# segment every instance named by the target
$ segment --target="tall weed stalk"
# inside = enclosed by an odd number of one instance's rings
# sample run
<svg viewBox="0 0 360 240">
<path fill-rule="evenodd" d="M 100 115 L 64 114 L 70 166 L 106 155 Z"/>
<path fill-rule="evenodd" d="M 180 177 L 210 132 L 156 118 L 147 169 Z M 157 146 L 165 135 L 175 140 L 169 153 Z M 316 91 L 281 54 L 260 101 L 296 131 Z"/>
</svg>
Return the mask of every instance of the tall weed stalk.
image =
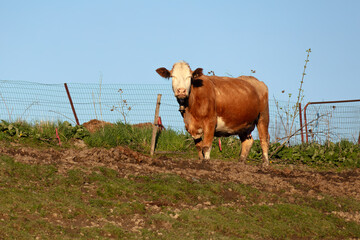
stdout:
<svg viewBox="0 0 360 240">
<path fill-rule="evenodd" d="M 11 121 L 11 117 L 12 113 L 10 111 L 4 98 L 0 92 L 0 96 L 7 110 L 9 118 L 10 123 Z"/>
<path fill-rule="evenodd" d="M 304 92 L 303 88 L 304 78 L 305 78 L 307 65 L 309 61 L 309 57 L 311 52 L 311 48 L 310 47 L 307 51 L 306 49 L 307 54 L 301 79 L 298 93 L 296 98 L 297 98 L 296 104 L 292 106 L 291 107 L 290 102 L 292 95 L 290 92 L 287 106 L 284 108 L 280 107 L 278 101 L 274 98 L 277 110 L 277 113 L 284 128 L 286 134 L 282 144 L 277 148 L 275 150 L 270 156 L 270 157 L 274 155 L 281 147 L 287 143 L 289 144 L 290 139 L 296 135 L 301 129 L 295 130 L 293 130 L 294 126 L 295 120 L 301 113 L 299 111 L 299 105 L 302 101 L 304 97 Z M 283 115 L 283 114 L 285 114 L 285 121 Z"/>
<path fill-rule="evenodd" d="M 99 89 L 98 98 L 98 102 L 100 113 L 100 119 L 103 120 L 102 113 L 102 106 L 101 99 L 102 83 L 103 77 L 102 73 L 100 73 L 99 82 Z M 98 118 L 96 107 L 96 100 L 94 92 L 92 92 L 93 106 L 94 106 L 95 116 L 97 120 Z"/>
</svg>

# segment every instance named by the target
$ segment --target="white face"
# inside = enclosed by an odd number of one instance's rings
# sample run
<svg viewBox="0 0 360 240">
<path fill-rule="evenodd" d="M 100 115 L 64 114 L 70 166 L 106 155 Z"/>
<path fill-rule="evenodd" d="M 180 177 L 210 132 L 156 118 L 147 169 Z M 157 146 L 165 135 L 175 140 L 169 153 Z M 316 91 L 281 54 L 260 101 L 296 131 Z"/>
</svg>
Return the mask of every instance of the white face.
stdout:
<svg viewBox="0 0 360 240">
<path fill-rule="evenodd" d="M 171 72 L 172 81 L 172 85 L 175 96 L 176 97 L 180 99 L 183 99 L 189 96 L 190 89 L 191 85 L 192 72 L 188 64 L 184 62 L 177 62 L 179 63 L 175 63 Z"/>
</svg>

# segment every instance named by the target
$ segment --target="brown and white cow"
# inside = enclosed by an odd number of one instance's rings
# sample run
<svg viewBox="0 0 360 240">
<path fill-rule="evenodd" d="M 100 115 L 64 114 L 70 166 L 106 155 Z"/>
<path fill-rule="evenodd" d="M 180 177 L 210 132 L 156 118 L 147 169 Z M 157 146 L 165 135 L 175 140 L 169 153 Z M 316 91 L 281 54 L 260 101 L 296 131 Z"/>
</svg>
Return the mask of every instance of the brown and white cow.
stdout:
<svg viewBox="0 0 360 240">
<path fill-rule="evenodd" d="M 174 64 L 171 72 L 165 68 L 159 68 L 155 71 L 164 78 L 172 78 L 172 87 L 176 98 L 180 106 L 186 129 L 194 139 L 198 153 L 200 159 L 210 159 L 210 152 L 214 136 L 224 136 L 237 135 L 240 137 L 242 149 L 241 150 L 240 161 L 246 161 L 251 147 L 254 141 L 251 135 L 251 133 L 257 125 L 261 145 L 263 153 L 263 167 L 269 166 L 268 152 L 269 140 L 268 128 L 269 122 L 268 91 L 266 84 L 250 76 L 242 76 L 235 78 L 203 75 L 203 68 L 197 68 L 194 72 L 186 62 L 181 61 Z"/>
</svg>

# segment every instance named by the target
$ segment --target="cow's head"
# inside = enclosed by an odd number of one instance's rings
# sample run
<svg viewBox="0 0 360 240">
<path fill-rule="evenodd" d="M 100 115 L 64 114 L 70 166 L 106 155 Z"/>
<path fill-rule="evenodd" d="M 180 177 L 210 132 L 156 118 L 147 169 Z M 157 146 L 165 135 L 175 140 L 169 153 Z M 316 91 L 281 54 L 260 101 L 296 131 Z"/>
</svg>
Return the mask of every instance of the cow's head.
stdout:
<svg viewBox="0 0 360 240">
<path fill-rule="evenodd" d="M 174 64 L 172 70 L 170 71 L 165 68 L 159 68 L 155 71 L 164 78 L 172 78 L 172 86 L 175 96 L 178 100 L 182 100 L 187 98 L 188 97 L 189 97 L 191 85 L 191 80 L 199 77 L 204 74 L 202 73 L 203 69 L 202 68 L 198 68 L 194 71 L 193 72 L 187 62 L 181 61 Z"/>
</svg>

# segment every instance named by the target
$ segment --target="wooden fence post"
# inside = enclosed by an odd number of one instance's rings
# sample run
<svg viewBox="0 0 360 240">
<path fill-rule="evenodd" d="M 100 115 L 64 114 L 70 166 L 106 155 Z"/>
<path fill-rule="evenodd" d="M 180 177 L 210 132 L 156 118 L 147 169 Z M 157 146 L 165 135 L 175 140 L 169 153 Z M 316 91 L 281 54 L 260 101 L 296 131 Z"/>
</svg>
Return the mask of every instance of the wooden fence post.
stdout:
<svg viewBox="0 0 360 240">
<path fill-rule="evenodd" d="M 156 137 L 158 126 L 157 128 L 159 113 L 161 97 L 163 95 L 159 94 L 157 96 L 157 100 L 155 114 L 153 129 L 152 135 L 151 146 L 150 155 L 153 156 L 154 154 L 155 149 Z"/>
</svg>

